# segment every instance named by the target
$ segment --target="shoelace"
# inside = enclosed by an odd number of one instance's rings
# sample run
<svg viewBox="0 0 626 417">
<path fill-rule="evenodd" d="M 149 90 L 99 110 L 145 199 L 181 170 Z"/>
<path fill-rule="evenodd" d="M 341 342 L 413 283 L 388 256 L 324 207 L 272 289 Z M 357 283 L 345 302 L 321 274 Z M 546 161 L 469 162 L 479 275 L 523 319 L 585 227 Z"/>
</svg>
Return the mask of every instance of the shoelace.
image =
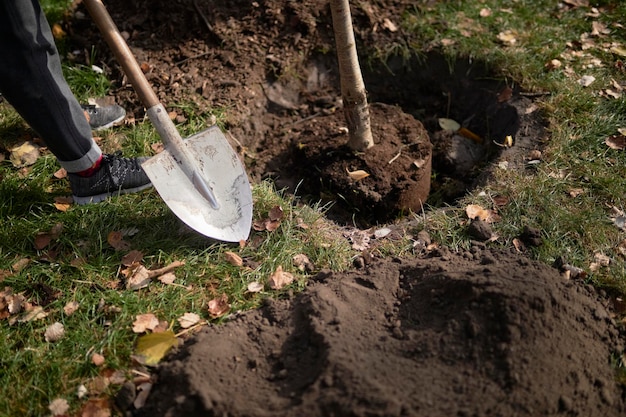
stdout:
<svg viewBox="0 0 626 417">
<path fill-rule="evenodd" d="M 117 161 L 121 170 L 125 171 L 129 170 L 135 172 L 141 169 L 139 162 L 136 158 L 126 158 L 121 156 L 121 152 L 119 151 L 115 153 L 110 155 L 105 154 L 103 157 L 101 168 L 106 170 L 106 174 L 113 184 L 117 183 L 111 173 L 111 166 Z"/>
</svg>

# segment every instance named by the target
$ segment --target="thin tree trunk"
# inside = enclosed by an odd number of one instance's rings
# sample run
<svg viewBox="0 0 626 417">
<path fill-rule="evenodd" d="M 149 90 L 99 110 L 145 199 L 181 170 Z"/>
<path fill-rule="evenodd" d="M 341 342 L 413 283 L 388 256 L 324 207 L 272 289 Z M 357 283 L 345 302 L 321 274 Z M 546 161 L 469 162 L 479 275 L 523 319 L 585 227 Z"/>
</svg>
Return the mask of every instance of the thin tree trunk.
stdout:
<svg viewBox="0 0 626 417">
<path fill-rule="evenodd" d="M 371 131 L 367 94 L 363 80 L 358 59 L 349 4 L 349 0 L 330 0 L 330 4 L 339 65 L 341 89 L 344 113 L 349 132 L 348 146 L 352 149 L 358 151 L 363 151 L 373 146 L 374 142 Z"/>
</svg>

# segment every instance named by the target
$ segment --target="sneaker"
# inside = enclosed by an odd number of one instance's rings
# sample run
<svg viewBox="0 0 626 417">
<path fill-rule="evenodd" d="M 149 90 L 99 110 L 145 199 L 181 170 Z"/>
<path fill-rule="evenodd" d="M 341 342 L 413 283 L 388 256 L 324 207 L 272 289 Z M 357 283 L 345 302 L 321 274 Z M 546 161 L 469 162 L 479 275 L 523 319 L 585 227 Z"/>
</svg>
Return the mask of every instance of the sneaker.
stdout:
<svg viewBox="0 0 626 417">
<path fill-rule="evenodd" d="M 150 180 L 140 165 L 140 164 L 150 158 L 147 157 L 131 158 L 124 158 L 118 153 L 110 155 L 104 155 L 99 169 L 92 175 L 88 177 L 83 177 L 73 173 L 68 174 L 70 185 L 73 192 L 73 198 L 75 203 L 80 205 L 100 202 L 111 196 L 141 191 L 152 186 Z"/>
<path fill-rule="evenodd" d="M 125 109 L 118 105 L 115 104 L 101 107 L 93 105 L 85 105 L 81 106 L 90 125 L 93 130 L 101 130 L 120 124 L 124 119 L 126 115 Z"/>
</svg>

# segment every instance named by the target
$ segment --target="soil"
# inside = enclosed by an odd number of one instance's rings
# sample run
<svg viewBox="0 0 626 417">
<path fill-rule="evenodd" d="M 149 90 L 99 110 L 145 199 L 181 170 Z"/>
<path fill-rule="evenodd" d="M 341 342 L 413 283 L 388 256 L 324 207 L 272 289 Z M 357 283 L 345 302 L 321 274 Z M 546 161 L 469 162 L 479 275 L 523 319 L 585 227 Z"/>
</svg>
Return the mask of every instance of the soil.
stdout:
<svg viewBox="0 0 626 417">
<path fill-rule="evenodd" d="M 445 247 L 403 259 L 373 259 L 346 273 L 319 272 L 304 292 L 287 300 L 269 300 L 262 308 L 239 315 L 222 325 L 211 326 L 194 336 L 159 366 L 148 402 L 135 414 L 149 416 L 397 416 L 622 415 L 626 410 L 624 388 L 617 383 L 614 364 L 622 355 L 625 337 L 606 295 L 577 280 L 565 280 L 557 269 L 528 260 L 516 252 L 497 251 L 477 241 L 468 252 L 451 253 Z M 409 0 L 362 1 L 352 14 L 371 108 L 376 150 L 360 154 L 347 150 L 328 1 L 240 0 L 201 2 L 194 0 L 108 0 L 106 6 L 124 34 L 162 102 L 187 104 L 197 113 L 226 108 L 228 117 L 224 126 L 245 163 L 252 183 L 267 179 L 309 201 L 335 201 L 327 216 L 339 222 L 353 222 L 362 227 L 387 222 L 410 210 L 419 211 L 424 203 L 451 203 L 477 185 L 491 180 L 493 166 L 507 164 L 508 169 L 532 169 L 528 156 L 547 140 L 544 124 L 529 95 L 514 82 L 501 81 L 483 63 L 458 57 L 453 63 L 425 47 L 419 57 L 391 56 L 383 63 L 375 58 L 376 51 L 407 48 L 412 35 L 392 28 L 408 7 L 427 7 Z M 115 81 L 112 97 L 128 109 L 129 120 L 144 118 L 144 110 L 93 25 L 80 5 L 65 27 L 76 61 L 85 62 L 95 44 L 98 62 Z M 440 128 L 440 117 L 457 120 L 466 130 L 451 133 Z M 190 116 L 180 106 L 169 108 L 180 124 Z M 347 174 L 361 169 L 370 175 L 357 181 Z M 474 237 L 490 235 L 476 225 Z"/>
</svg>

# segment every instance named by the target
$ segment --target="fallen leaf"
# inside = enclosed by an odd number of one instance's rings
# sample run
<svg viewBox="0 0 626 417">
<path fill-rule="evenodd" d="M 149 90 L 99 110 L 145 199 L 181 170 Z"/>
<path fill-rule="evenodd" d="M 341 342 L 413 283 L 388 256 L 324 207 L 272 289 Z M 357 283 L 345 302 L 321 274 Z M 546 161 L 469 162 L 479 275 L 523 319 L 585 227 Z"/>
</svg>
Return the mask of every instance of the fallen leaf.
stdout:
<svg viewBox="0 0 626 417">
<path fill-rule="evenodd" d="M 15 272 L 19 272 L 23 270 L 29 264 L 31 260 L 28 258 L 22 258 L 12 264 L 11 269 Z"/>
<path fill-rule="evenodd" d="M 303 254 L 298 254 L 293 257 L 293 259 L 294 265 L 301 271 L 312 271 L 314 270 L 314 266 L 312 262 L 310 260 L 307 255 Z"/>
<path fill-rule="evenodd" d="M 282 220 L 284 216 L 284 212 L 282 208 L 283 207 L 276 205 L 278 206 L 271 207 L 273 208 L 269 211 L 268 216 L 271 221 L 275 221 Z"/>
<path fill-rule="evenodd" d="M 172 272 L 168 272 L 160 276 L 158 279 L 161 283 L 168 285 L 173 284 L 176 279 L 176 275 Z"/>
<path fill-rule="evenodd" d="M 582 188 L 574 188 L 569 191 L 569 195 L 573 198 L 575 198 L 584 193 L 584 189 Z"/>
<path fill-rule="evenodd" d="M 255 281 L 248 284 L 247 289 L 248 292 L 253 293 L 257 293 L 262 291 L 264 287 L 260 282 Z"/>
<path fill-rule="evenodd" d="M 517 38 L 516 40 L 517 33 L 511 30 L 506 30 L 502 32 L 501 32 L 497 35 L 497 39 L 504 44 L 509 45 L 513 45 L 517 43 Z"/>
<path fill-rule="evenodd" d="M 66 414 L 69 409 L 69 406 L 68 401 L 62 398 L 58 398 L 54 400 L 49 404 L 48 408 L 53 416 L 61 416 Z"/>
<path fill-rule="evenodd" d="M 118 231 L 113 231 L 108 234 L 107 238 L 107 242 L 117 251 L 125 251 L 130 250 L 130 244 L 123 240 L 123 236 L 122 232 Z"/>
<path fill-rule="evenodd" d="M 159 325 L 159 320 L 154 314 L 150 313 L 143 314 L 137 315 L 135 320 L 133 323 L 133 333 L 143 333 L 148 330 L 152 330 Z"/>
<path fill-rule="evenodd" d="M 56 209 L 62 212 L 66 212 L 71 206 L 73 202 L 73 198 L 70 196 L 58 196 L 54 197 L 54 205 Z"/>
<path fill-rule="evenodd" d="M 459 123 L 452 119 L 446 118 L 439 118 L 438 121 L 439 125 L 443 130 L 456 132 L 457 131 L 462 127 Z"/>
<path fill-rule="evenodd" d="M 102 355 L 98 353 L 94 353 L 93 355 L 92 353 L 91 361 L 94 365 L 98 367 L 103 365 L 105 362 L 105 357 Z"/>
<path fill-rule="evenodd" d="M 487 8 L 482 8 L 479 13 L 479 16 L 482 17 L 487 17 L 491 16 L 492 12 L 491 9 Z"/>
<path fill-rule="evenodd" d="M 220 297 L 210 300 L 208 304 L 208 312 L 212 318 L 217 318 L 225 314 L 230 308 L 228 301 L 228 297 L 226 294 L 222 294 Z"/>
<path fill-rule="evenodd" d="M 363 170 L 359 170 L 351 171 L 346 170 L 350 178 L 354 181 L 358 181 L 370 176 L 370 174 Z"/>
<path fill-rule="evenodd" d="M 224 251 L 224 256 L 227 262 L 232 265 L 234 266 L 241 267 L 243 264 L 243 260 L 239 255 L 235 253 L 230 251 L 226 251 L 225 253 Z"/>
<path fill-rule="evenodd" d="M 63 168 L 58 169 L 53 175 L 55 178 L 59 179 L 63 179 L 67 177 L 67 171 Z"/>
<path fill-rule="evenodd" d="M 51 28 L 52 33 L 55 40 L 61 40 L 67 36 L 65 32 L 62 28 L 58 23 L 54 23 Z"/>
<path fill-rule="evenodd" d="M 70 301 L 65 305 L 63 309 L 65 314 L 68 316 L 70 316 L 75 313 L 78 309 L 80 305 L 77 301 Z"/>
<path fill-rule="evenodd" d="M 493 212 L 478 205 L 471 204 L 466 207 L 466 214 L 468 218 L 473 220 L 477 218 L 486 222 L 491 223 L 493 222 Z"/>
<path fill-rule="evenodd" d="M 48 326 L 44 334 L 45 341 L 51 343 L 56 342 L 63 338 L 65 333 L 63 324 L 59 322 L 56 322 Z"/>
<path fill-rule="evenodd" d="M 605 140 L 605 144 L 612 149 L 618 150 L 622 150 L 626 149 L 626 136 L 620 133 L 621 134 L 615 134 L 610 136 L 606 139 Z"/>
<path fill-rule="evenodd" d="M 396 32 L 398 29 L 397 25 L 389 20 L 388 18 L 384 18 L 382 25 L 383 27 L 391 32 Z"/>
<path fill-rule="evenodd" d="M 22 317 L 18 319 L 18 322 L 23 323 L 41 319 L 46 318 L 48 314 L 42 309 L 44 308 L 40 306 L 36 306 L 29 310 L 28 310 L 26 314 Z"/>
<path fill-rule="evenodd" d="M 128 267 L 135 263 L 140 262 L 143 260 L 143 256 L 144 256 L 142 252 L 137 250 L 132 250 L 122 257 L 121 264 Z"/>
<path fill-rule="evenodd" d="M 270 277 L 268 281 L 269 287 L 274 290 L 279 290 L 286 286 L 290 284 L 294 281 L 294 277 L 291 273 L 283 271 L 282 265 L 279 265 L 274 272 Z"/>
<path fill-rule="evenodd" d="M 591 85 L 595 80 L 595 77 L 590 75 L 583 75 L 578 81 L 579 84 L 583 87 L 587 87 Z"/>
<path fill-rule="evenodd" d="M 27 166 L 32 165 L 36 162 L 39 157 L 39 146 L 31 141 L 27 141 L 12 149 L 11 150 L 11 154 L 10 159 L 13 166 L 17 168 L 21 168 Z"/>
<path fill-rule="evenodd" d="M 133 272 L 130 275 L 127 280 L 126 287 L 132 290 L 138 290 L 147 287 L 151 281 L 150 272 L 146 267 L 140 264 L 136 264 L 134 267 L 130 267 L 129 270 Z"/>
<path fill-rule="evenodd" d="M 191 313 L 187 312 L 189 313 L 184 313 L 183 316 L 179 317 L 177 320 L 182 328 L 186 329 L 196 324 L 200 321 L 200 316 L 195 313 Z"/>
<path fill-rule="evenodd" d="M 90 398 L 80 411 L 80 417 L 111 417 L 111 410 L 109 404 L 109 399 L 105 397 L 101 398 Z"/>
</svg>

